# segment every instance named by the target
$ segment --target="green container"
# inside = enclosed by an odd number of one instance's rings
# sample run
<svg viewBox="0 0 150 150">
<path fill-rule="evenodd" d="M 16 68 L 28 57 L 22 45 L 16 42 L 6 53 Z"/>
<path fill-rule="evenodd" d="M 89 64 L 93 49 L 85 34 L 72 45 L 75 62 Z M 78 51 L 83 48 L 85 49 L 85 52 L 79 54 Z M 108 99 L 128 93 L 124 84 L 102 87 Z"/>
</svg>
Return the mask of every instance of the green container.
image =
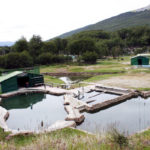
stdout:
<svg viewBox="0 0 150 150">
<path fill-rule="evenodd" d="M 32 87 L 44 84 L 44 79 L 43 75 L 32 73 L 25 72 L 21 71 L 16 71 L 11 73 L 0 77 L 1 91 L 3 93 L 9 92 L 17 90 L 22 87 Z"/>
<path fill-rule="evenodd" d="M 149 65 L 149 58 L 148 57 L 140 56 L 134 56 L 136 57 L 132 57 L 131 60 L 131 65 Z"/>
</svg>

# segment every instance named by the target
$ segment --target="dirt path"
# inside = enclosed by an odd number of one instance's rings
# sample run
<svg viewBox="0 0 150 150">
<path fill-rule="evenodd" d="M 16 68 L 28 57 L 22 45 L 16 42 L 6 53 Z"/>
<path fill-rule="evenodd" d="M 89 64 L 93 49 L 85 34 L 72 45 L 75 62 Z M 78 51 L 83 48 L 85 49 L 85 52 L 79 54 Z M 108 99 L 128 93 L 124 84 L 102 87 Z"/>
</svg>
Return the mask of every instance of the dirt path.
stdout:
<svg viewBox="0 0 150 150">
<path fill-rule="evenodd" d="M 150 74 L 140 73 L 141 74 L 123 75 L 125 76 L 112 77 L 112 78 L 100 81 L 98 83 L 111 86 L 115 86 L 125 88 L 150 88 Z"/>
</svg>

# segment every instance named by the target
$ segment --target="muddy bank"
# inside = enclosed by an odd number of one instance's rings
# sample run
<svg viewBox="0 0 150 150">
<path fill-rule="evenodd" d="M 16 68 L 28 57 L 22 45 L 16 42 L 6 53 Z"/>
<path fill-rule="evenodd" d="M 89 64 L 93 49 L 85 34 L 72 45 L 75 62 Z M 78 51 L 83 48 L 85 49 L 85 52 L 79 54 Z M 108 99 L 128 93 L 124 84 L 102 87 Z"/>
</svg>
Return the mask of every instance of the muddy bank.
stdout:
<svg viewBox="0 0 150 150">
<path fill-rule="evenodd" d="M 135 92 L 132 92 L 128 94 L 125 94 L 116 98 L 109 100 L 108 100 L 104 102 L 95 104 L 90 107 L 86 106 L 86 111 L 89 112 L 97 112 L 97 111 L 105 109 L 113 106 L 126 101 L 126 100 L 130 100 L 132 98 L 138 97 L 139 94 Z"/>
<path fill-rule="evenodd" d="M 6 121 L 9 116 L 9 112 L 4 108 L 0 106 L 0 127 L 4 129 L 4 131 L 9 131 L 9 129 L 6 123 Z"/>
<path fill-rule="evenodd" d="M 16 91 L 11 92 L 2 94 L 1 93 L 0 98 L 6 98 L 12 97 L 18 95 L 27 94 L 38 93 L 49 94 L 57 96 L 59 96 L 63 95 L 67 93 L 67 91 L 59 88 L 52 88 L 48 86 L 44 87 L 40 86 L 42 87 L 36 88 L 30 88 L 20 89 Z M 1 99 L 0 100 L 1 102 Z"/>
<path fill-rule="evenodd" d="M 112 74 L 117 74 L 118 72 L 102 72 L 104 73 L 100 72 L 65 72 L 51 73 L 46 72 L 41 74 L 44 74 L 42 75 L 56 76 L 88 76 L 97 75 Z M 124 71 L 120 71 L 122 72 L 119 72 L 120 73 L 124 73 Z"/>
<path fill-rule="evenodd" d="M 132 74 L 133 73 L 129 74 L 128 74 L 120 76 L 111 77 L 107 79 L 102 80 L 97 82 L 98 84 L 102 84 L 108 86 L 118 87 L 131 89 L 146 88 L 150 88 L 150 74 L 148 73 L 136 73 Z"/>
<path fill-rule="evenodd" d="M 140 96 L 144 98 L 146 98 L 150 97 L 150 91 L 138 91 L 139 95 Z"/>
</svg>

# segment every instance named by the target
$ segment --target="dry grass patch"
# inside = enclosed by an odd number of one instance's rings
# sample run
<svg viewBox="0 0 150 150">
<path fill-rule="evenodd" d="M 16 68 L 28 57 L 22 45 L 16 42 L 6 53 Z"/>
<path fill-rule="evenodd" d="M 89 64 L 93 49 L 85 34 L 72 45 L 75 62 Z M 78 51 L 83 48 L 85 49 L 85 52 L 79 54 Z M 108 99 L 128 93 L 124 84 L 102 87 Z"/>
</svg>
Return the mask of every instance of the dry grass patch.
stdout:
<svg viewBox="0 0 150 150">
<path fill-rule="evenodd" d="M 132 88 L 130 89 L 135 88 L 135 89 L 142 88 L 150 88 L 150 74 L 144 73 L 138 73 L 134 74 L 128 74 L 120 76 L 112 77 L 108 79 L 100 81 L 98 82 L 101 84 L 107 85 L 109 86 L 113 86 L 125 88 Z"/>
</svg>

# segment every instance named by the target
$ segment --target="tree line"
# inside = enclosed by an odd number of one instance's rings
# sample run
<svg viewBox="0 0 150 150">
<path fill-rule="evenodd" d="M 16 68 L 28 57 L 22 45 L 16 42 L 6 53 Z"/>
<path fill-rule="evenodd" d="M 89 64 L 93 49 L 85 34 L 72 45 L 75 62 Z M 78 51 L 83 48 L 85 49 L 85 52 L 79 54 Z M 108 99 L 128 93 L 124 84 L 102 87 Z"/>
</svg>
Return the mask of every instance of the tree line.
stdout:
<svg viewBox="0 0 150 150">
<path fill-rule="evenodd" d="M 141 53 L 149 51 L 150 41 L 150 26 L 143 26 L 141 27 L 135 27 L 123 29 L 113 32 L 109 32 L 101 30 L 84 31 L 73 35 L 65 39 L 56 38 L 49 41 L 42 41 L 41 37 L 34 35 L 28 42 L 25 37 L 20 38 L 12 47 L 0 47 L 0 67 L 5 68 L 12 68 L 27 67 L 35 65 L 46 65 L 54 63 L 63 63 L 72 61 L 73 56 L 76 56 L 77 61 L 80 62 L 84 61 L 86 63 L 95 63 L 98 58 L 105 58 L 111 56 L 115 58 L 123 55 L 127 55 Z"/>
</svg>

